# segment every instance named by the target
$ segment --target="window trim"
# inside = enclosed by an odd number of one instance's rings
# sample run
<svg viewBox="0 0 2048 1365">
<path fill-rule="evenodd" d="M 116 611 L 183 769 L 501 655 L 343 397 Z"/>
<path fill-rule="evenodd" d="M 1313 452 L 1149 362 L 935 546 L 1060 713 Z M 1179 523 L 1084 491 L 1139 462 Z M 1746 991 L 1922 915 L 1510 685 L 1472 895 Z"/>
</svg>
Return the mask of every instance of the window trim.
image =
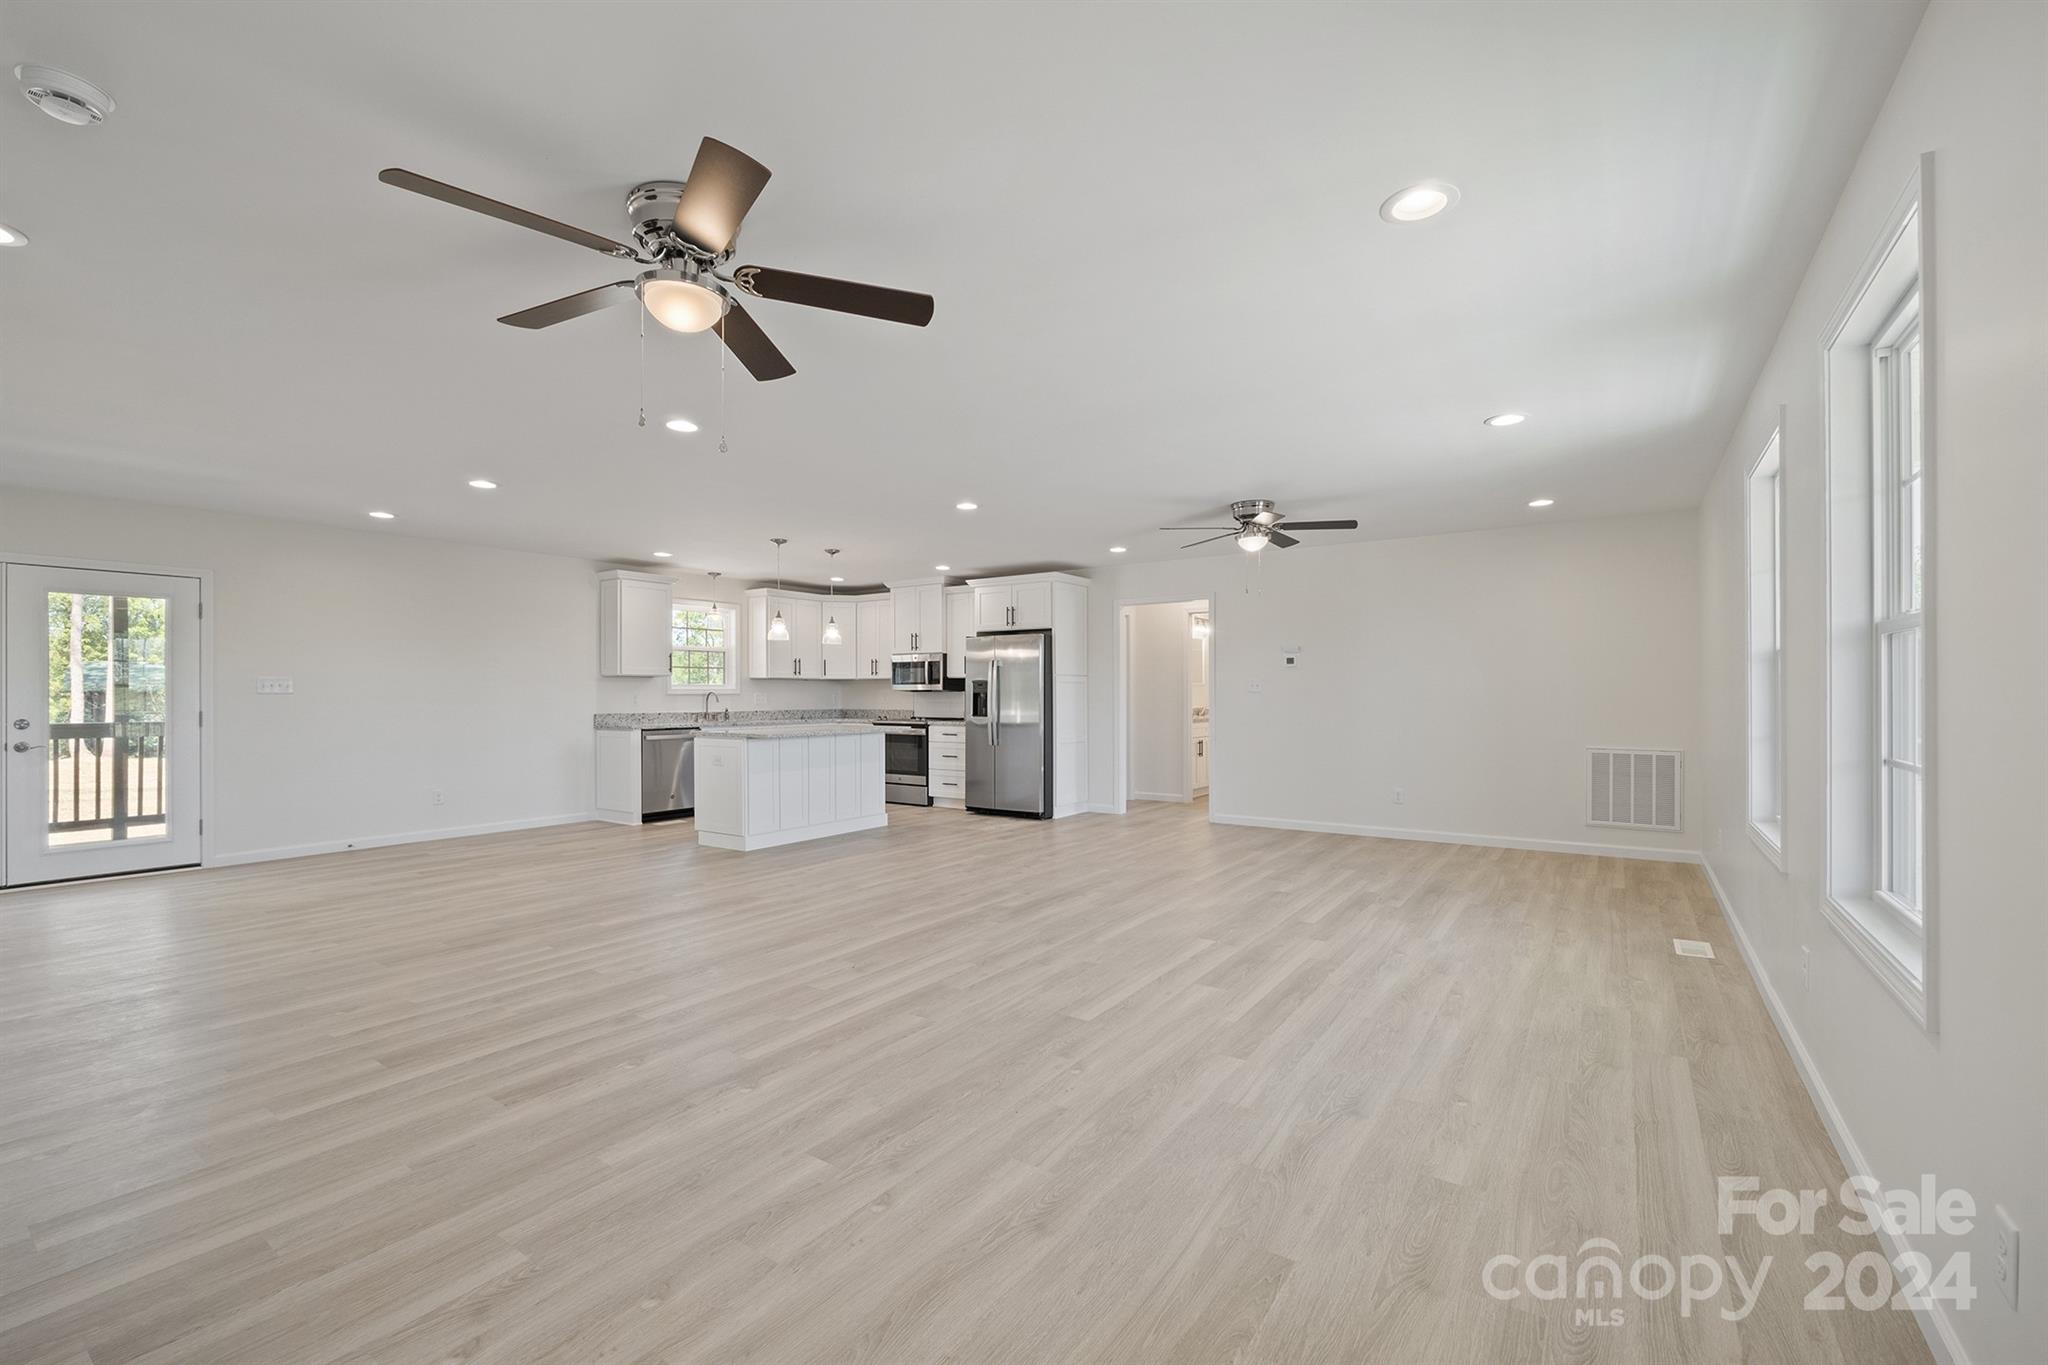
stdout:
<svg viewBox="0 0 2048 1365">
<path fill-rule="evenodd" d="M 1744 509 L 1743 575 L 1744 579 L 1745 827 L 1753 843 L 1782 875 L 1787 869 L 1784 848 L 1786 761 L 1784 614 L 1784 474 L 1783 435 L 1786 409 L 1780 404 L 1775 425 L 1746 472 L 1743 489 Z M 1772 723 L 1775 729 L 1772 818 L 1759 820 L 1756 799 L 1757 720 L 1754 675 L 1758 627 L 1755 608 L 1757 481 L 1770 464 L 1772 519 L 1771 567 L 1772 621 L 1776 659 Z"/>
<path fill-rule="evenodd" d="M 736 604 L 697 598 L 675 597 L 671 603 L 671 629 L 673 629 L 673 614 L 676 608 L 716 611 L 724 615 L 726 642 L 723 652 L 726 659 L 725 682 L 717 685 L 678 685 L 673 680 L 673 648 L 671 652 L 671 669 L 666 681 L 668 695 L 702 696 L 711 692 L 727 693 L 738 688 L 735 660 L 740 655 L 739 612 Z"/>
<path fill-rule="evenodd" d="M 1922 338 L 1921 292 L 1917 286 L 1902 298 L 1880 328 L 1871 346 L 1873 416 L 1872 493 L 1873 716 L 1875 723 L 1873 833 L 1874 863 L 1872 899 L 1917 935 L 1925 924 L 1921 907 L 1910 905 L 1886 885 L 1892 859 L 1891 772 L 1907 767 L 1918 777 L 1924 812 L 1927 766 L 1892 757 L 1888 647 L 1893 636 L 1919 630 L 1922 650 L 1920 672 L 1923 682 L 1928 672 L 1924 578 L 1920 606 L 1908 609 L 1900 603 L 1897 552 L 1900 548 L 1900 411 L 1896 358 L 1909 343 L 1922 340 L 1923 378 L 1926 355 Z M 1923 442 L 1921 450 L 1922 536 L 1924 548 L 1926 493 L 1930 471 Z M 1924 885 L 1925 832 L 1915 872 Z M 1925 749 L 1925 716 L 1923 707 L 1921 741 Z"/>
<path fill-rule="evenodd" d="M 1936 628 L 1931 609 L 1922 615 L 1922 902 L 1917 923 L 1876 886 L 1876 844 L 1852 884 L 1844 885 L 1840 826 L 1850 801 L 1869 800 L 1857 839 L 1871 841 L 1878 816 L 1874 771 L 1880 754 L 1875 690 L 1883 661 L 1872 655 L 1867 678 L 1844 678 L 1841 656 L 1845 648 L 1876 649 L 1880 599 L 1871 596 L 1855 645 L 1844 645 L 1845 620 L 1838 610 L 1840 569 L 1862 535 L 1874 537 L 1863 556 L 1863 579 L 1855 591 L 1876 592 L 1879 495 L 1870 421 L 1876 417 L 1870 352 L 1898 307 L 1886 308 L 1885 322 L 1851 339 L 1849 329 L 1874 298 L 1873 289 L 1896 272 L 1893 255 L 1909 239 L 1914 245 L 1917 280 L 1896 295 L 1900 303 L 1918 293 L 1923 384 L 1919 416 L 1922 465 L 1922 604 L 1930 608 L 1937 592 L 1936 507 L 1938 483 L 1936 432 L 1937 299 L 1932 205 L 1933 153 L 1926 153 L 1889 211 L 1871 249 L 1820 339 L 1820 365 L 1823 450 L 1825 571 L 1823 850 L 1820 907 L 1826 919 L 1887 990 L 1929 1035 L 1938 1033 L 1939 881 Z M 1855 508 L 1857 490 L 1838 486 L 1853 455 L 1870 505 Z M 1858 775 L 1862 790 L 1845 794 L 1836 786 L 1845 766 L 1867 764 L 1873 773 Z M 1838 703 L 1869 712 L 1858 736 L 1848 738 Z M 1847 375 L 1852 357 L 1861 361 L 1855 394 L 1836 390 L 1837 371 Z M 1839 449 L 1844 419 L 1863 440 L 1860 451 Z M 1860 415 L 1846 407 L 1852 397 L 1863 403 Z M 1841 745 L 1853 742 L 1857 754 L 1843 754 Z M 1841 691 L 1854 682 L 1856 695 Z"/>
</svg>

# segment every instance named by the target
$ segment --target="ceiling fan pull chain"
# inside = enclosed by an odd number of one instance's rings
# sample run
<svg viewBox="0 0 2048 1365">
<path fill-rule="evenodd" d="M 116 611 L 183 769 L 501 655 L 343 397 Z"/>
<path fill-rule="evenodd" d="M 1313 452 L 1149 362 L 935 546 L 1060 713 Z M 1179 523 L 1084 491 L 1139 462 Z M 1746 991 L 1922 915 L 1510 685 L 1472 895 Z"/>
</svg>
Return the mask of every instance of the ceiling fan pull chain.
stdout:
<svg viewBox="0 0 2048 1365">
<path fill-rule="evenodd" d="M 726 433 L 725 389 L 726 354 L 725 337 L 725 318 L 722 311 L 718 323 L 720 344 L 719 353 L 719 416 L 720 434 L 719 449 L 722 454 L 728 452 Z"/>
<path fill-rule="evenodd" d="M 645 408 L 645 329 L 646 311 L 644 307 L 636 310 L 639 315 L 639 407 L 638 426 L 643 429 L 646 425 Z"/>
</svg>

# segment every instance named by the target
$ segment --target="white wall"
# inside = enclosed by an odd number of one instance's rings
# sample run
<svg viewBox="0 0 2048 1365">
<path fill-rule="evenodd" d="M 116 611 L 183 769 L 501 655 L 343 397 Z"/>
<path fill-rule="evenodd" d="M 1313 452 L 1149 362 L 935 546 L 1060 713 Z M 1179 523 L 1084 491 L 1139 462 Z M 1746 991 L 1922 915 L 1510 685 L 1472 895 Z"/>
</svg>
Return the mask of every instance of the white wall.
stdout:
<svg viewBox="0 0 2048 1365">
<path fill-rule="evenodd" d="M 593 803 L 592 712 L 600 710 L 696 710 L 701 699 L 668 695 L 665 679 L 600 679 L 597 674 L 596 565 L 586 561 L 421 539 L 387 529 L 351 531 L 305 523 L 0 487 L 0 553 L 141 563 L 214 573 L 214 707 L 208 717 L 215 767 L 207 827 L 217 861 L 582 817 Z M 742 683 L 728 702 L 734 709 L 906 705 L 886 686 L 770 680 Z M 289 696 L 256 696 L 257 675 L 290 675 L 296 690 Z M 709 595 L 709 580 L 683 577 L 683 592 Z M 745 584 L 717 595 L 734 600 Z"/>
<path fill-rule="evenodd" d="M 1112 624 L 1119 601 L 1209 599 L 1214 602 L 1211 815 L 1358 831 L 1399 830 L 1546 844 L 1693 850 L 1693 823 L 1677 834 L 1588 827 L 1584 822 L 1586 748 L 1597 744 L 1692 749 L 1696 707 L 1697 528 L 1692 512 L 1574 522 L 1541 521 L 1511 530 L 1265 552 L 1254 578 L 1243 554 L 1117 566 L 1095 573 L 1091 602 L 1094 658 L 1114 659 Z M 1091 803 L 1114 802 L 1114 680 L 1106 667 L 1091 675 Z M 1282 672 L 1280 652 L 1300 646 L 1300 671 Z M 1698 788 L 1689 772 L 1688 805 Z"/>
<path fill-rule="evenodd" d="M 2042 592 L 2048 581 L 2048 461 L 2040 432 L 2048 355 L 2048 8 L 2035 4 L 1937 3 L 1930 7 L 1791 309 L 1701 511 L 1704 836 L 1709 865 L 1852 1149 L 1887 1186 L 1914 1186 L 1924 1172 L 1973 1194 L 1982 1215 L 1970 1236 L 1914 1238 L 1914 1248 L 1937 1258 L 1970 1251 L 1980 1298 L 1948 1321 L 1965 1352 L 1980 1363 L 2048 1359 L 2048 963 L 2048 646 L 2044 646 Z M 1935 646 L 1937 1035 L 1922 1031 L 1822 917 L 1824 612 L 1822 447 L 1818 417 L 1821 332 L 1853 283 L 1887 213 L 1926 150 L 1936 158 L 1927 204 L 1933 225 L 1932 309 L 1928 319 L 1935 482 L 1932 618 Z M 1781 874 L 1750 844 L 1744 829 L 1743 477 L 1783 405 L 1788 409 L 1784 435 L 1786 872 Z M 2022 1225 L 2022 1312 L 2010 1310 L 1991 1283 L 1990 1208 L 2001 1202 Z"/>
<path fill-rule="evenodd" d="M 1199 602 L 1143 605 L 1131 609 L 1131 659 L 1128 791 L 1133 799 L 1183 800 L 1187 794 L 1190 733 L 1187 664 L 1190 612 L 1206 605 Z"/>
<path fill-rule="evenodd" d="M 6 488 L 0 490 L 0 552 L 123 561 L 213 572 L 214 701 L 207 719 L 216 764 L 208 820 L 214 855 L 223 858 L 407 835 L 577 816 L 591 809 L 591 705 L 596 656 L 595 569 L 582 561 L 462 546 L 392 534 Z M 293 695 L 257 696 L 256 675 L 290 675 Z"/>
</svg>

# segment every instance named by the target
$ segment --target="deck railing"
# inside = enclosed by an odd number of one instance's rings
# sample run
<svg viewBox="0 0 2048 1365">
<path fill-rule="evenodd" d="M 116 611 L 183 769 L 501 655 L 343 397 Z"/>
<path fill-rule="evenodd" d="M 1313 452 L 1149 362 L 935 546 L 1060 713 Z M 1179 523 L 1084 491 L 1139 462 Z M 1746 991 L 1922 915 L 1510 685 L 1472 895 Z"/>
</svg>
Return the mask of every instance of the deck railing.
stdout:
<svg viewBox="0 0 2048 1365">
<path fill-rule="evenodd" d="M 49 825 L 52 832 L 110 829 L 114 838 L 125 837 L 129 823 L 161 823 L 164 817 L 164 722 L 158 721 L 54 722 L 50 724 Z"/>
</svg>

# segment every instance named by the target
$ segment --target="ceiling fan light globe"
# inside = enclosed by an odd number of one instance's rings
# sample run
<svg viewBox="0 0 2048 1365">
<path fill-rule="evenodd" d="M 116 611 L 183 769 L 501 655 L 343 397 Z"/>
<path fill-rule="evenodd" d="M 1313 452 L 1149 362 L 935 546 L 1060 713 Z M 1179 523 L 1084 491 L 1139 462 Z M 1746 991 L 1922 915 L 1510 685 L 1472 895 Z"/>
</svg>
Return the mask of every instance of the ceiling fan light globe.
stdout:
<svg viewBox="0 0 2048 1365">
<path fill-rule="evenodd" d="M 639 295 L 649 314 L 664 327 L 679 333 L 698 333 L 713 327 L 723 315 L 725 300 L 716 292 L 687 280 L 657 276 L 642 279 L 637 286 Z"/>
<path fill-rule="evenodd" d="M 1270 538 L 1270 533 L 1264 526 L 1246 526 L 1236 537 L 1236 543 L 1243 551 L 1255 553 L 1265 548 Z"/>
</svg>

